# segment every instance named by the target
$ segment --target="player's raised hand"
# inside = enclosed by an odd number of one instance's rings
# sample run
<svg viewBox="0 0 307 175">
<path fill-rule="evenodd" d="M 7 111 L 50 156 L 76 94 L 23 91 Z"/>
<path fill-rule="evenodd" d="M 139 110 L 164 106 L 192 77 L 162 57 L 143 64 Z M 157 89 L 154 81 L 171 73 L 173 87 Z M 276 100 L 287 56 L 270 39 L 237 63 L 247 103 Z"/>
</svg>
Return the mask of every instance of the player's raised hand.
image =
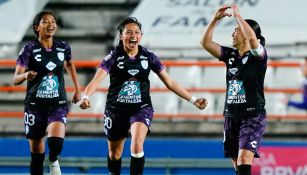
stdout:
<svg viewBox="0 0 307 175">
<path fill-rule="evenodd" d="M 215 16 L 216 19 L 219 20 L 225 17 L 226 16 L 230 17 L 233 15 L 231 14 L 226 12 L 227 8 L 228 9 L 232 7 L 228 5 L 224 5 L 222 6 L 216 11 Z"/>
</svg>

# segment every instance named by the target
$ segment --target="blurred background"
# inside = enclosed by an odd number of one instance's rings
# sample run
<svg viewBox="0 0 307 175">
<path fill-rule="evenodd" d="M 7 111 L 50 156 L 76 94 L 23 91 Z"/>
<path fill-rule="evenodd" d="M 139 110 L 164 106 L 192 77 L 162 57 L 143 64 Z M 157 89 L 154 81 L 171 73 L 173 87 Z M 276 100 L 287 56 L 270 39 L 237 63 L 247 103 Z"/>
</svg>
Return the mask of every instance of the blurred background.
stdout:
<svg viewBox="0 0 307 175">
<path fill-rule="evenodd" d="M 32 28 L 32 21 L 36 13 L 44 9 L 53 11 L 58 17 L 58 30 L 55 39 L 66 41 L 71 45 L 74 63 L 77 67 L 79 82 L 84 87 L 91 80 L 101 60 L 118 41 L 116 27 L 121 20 L 129 16 L 137 17 L 142 24 L 144 34 L 142 44 L 160 57 L 171 77 L 197 96 L 207 98 L 210 104 L 203 112 L 168 91 L 155 74 L 150 74 L 151 86 L 151 95 L 155 111 L 155 115 L 150 134 L 145 142 L 145 153 L 146 157 L 145 174 L 170 175 L 197 174 L 234 175 L 229 159 L 223 158 L 223 119 L 222 115 L 225 96 L 225 66 L 201 48 L 200 39 L 203 30 L 218 7 L 225 3 L 237 3 L 244 18 L 255 19 L 261 26 L 269 56 L 269 63 L 265 81 L 266 108 L 268 115 L 268 124 L 261 149 L 262 157 L 254 161 L 253 175 L 305 175 L 307 171 L 307 111 L 293 108 L 282 103 L 286 99 L 302 101 L 302 86 L 305 79 L 301 72 L 301 66 L 307 54 L 307 14 L 305 10 L 307 1 L 301 0 L 292 1 L 264 0 L 126 0 L 0 0 L 0 73 L 0 174 L 27 174 L 30 154 L 27 141 L 24 137 L 23 116 L 23 103 L 25 95 L 25 83 L 20 86 L 12 86 L 12 80 L 18 54 L 23 45 L 35 38 Z M 91 108 L 84 111 L 79 109 L 78 104 L 71 106 L 67 128 L 67 134 L 61 159 L 62 174 L 107 174 L 106 167 L 107 144 L 103 131 L 103 113 L 106 100 L 106 94 L 109 83 L 108 76 L 94 95 L 90 97 L 93 104 Z M 214 40 L 224 45 L 231 46 L 231 36 L 236 22 L 231 17 L 222 21 L 216 31 Z M 128 138 L 123 156 L 123 173 L 128 173 L 130 156 L 129 147 L 130 141 Z M 72 84 L 68 78 L 65 84 L 71 98 Z"/>
</svg>

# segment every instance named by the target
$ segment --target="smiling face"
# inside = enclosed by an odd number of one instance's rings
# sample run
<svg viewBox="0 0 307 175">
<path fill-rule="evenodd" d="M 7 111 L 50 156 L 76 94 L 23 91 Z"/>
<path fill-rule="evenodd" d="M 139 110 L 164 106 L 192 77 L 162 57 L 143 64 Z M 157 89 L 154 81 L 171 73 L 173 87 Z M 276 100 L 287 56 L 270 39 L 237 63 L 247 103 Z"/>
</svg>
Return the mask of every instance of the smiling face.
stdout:
<svg viewBox="0 0 307 175">
<path fill-rule="evenodd" d="M 54 36 L 55 32 L 56 32 L 57 26 L 55 17 L 50 14 L 46 14 L 44 15 L 43 15 L 39 22 L 40 23 L 36 26 L 36 30 L 38 33 L 39 37 L 50 37 Z"/>
<path fill-rule="evenodd" d="M 122 33 L 120 36 L 120 40 L 122 40 L 125 51 L 129 52 L 132 51 L 137 50 L 142 38 L 142 32 L 138 25 L 134 23 L 130 23 L 126 24 Z"/>
</svg>

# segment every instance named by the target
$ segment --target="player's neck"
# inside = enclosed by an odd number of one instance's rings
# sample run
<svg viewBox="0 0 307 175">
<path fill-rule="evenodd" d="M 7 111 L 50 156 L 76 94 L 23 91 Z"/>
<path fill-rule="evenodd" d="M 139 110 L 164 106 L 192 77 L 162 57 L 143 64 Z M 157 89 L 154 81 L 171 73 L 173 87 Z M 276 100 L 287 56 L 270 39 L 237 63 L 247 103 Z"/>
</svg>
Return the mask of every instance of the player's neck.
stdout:
<svg viewBox="0 0 307 175">
<path fill-rule="evenodd" d="M 133 49 L 135 50 L 129 50 L 127 51 L 126 49 L 126 54 L 130 57 L 135 57 L 138 53 L 138 49 Z"/>
<path fill-rule="evenodd" d="M 42 47 L 46 49 L 50 49 L 52 47 L 53 43 L 53 38 L 52 37 L 42 38 L 44 37 L 39 37 L 38 40 L 42 46 Z"/>
</svg>

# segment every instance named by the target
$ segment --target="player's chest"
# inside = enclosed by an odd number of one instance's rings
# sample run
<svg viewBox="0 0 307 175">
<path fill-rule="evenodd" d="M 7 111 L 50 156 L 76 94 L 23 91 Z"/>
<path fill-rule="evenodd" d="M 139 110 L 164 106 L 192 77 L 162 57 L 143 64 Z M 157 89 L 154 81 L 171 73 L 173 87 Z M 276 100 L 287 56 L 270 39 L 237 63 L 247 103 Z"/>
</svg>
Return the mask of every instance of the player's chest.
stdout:
<svg viewBox="0 0 307 175">
<path fill-rule="evenodd" d="M 32 55 L 30 62 L 30 65 L 35 68 L 38 69 L 49 71 L 54 71 L 58 69 L 63 69 L 65 57 L 65 53 L 64 52 L 56 51 L 51 51 L 49 52 L 38 49 L 38 51 L 37 52 L 33 52 Z"/>
<path fill-rule="evenodd" d="M 113 66 L 113 72 L 117 74 L 117 75 L 126 76 L 131 76 L 135 77 L 140 76 L 145 74 L 149 74 L 150 70 L 150 65 L 148 60 L 146 59 L 141 59 L 137 58 L 133 59 L 127 58 L 122 58 L 122 60 L 119 56 L 119 60 L 118 58 Z"/>
</svg>

